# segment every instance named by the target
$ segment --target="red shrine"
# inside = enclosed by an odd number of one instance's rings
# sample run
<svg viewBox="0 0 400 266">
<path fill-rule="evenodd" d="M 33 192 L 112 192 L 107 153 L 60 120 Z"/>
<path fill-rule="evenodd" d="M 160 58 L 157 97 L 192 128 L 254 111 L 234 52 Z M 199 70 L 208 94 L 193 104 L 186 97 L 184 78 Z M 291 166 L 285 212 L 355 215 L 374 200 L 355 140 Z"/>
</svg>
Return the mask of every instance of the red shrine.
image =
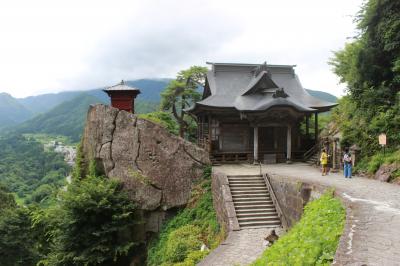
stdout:
<svg viewBox="0 0 400 266">
<path fill-rule="evenodd" d="M 111 100 L 111 106 L 119 109 L 120 110 L 128 111 L 129 112 L 134 113 L 134 101 L 137 95 L 140 94 L 140 90 L 126 85 L 124 81 L 122 80 L 119 84 L 115 85 L 103 90 L 105 92 L 110 96 Z"/>
</svg>

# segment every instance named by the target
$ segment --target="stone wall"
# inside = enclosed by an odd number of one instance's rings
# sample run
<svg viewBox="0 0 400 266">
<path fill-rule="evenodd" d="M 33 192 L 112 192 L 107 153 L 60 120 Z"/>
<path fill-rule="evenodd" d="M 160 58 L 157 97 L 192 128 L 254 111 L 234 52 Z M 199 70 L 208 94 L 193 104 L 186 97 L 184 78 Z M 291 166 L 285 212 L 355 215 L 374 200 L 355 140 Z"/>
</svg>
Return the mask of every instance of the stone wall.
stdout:
<svg viewBox="0 0 400 266">
<path fill-rule="evenodd" d="M 214 208 L 216 212 L 218 221 L 223 228 L 224 232 L 235 231 L 240 229 L 236 215 L 232 197 L 229 186 L 227 175 L 223 173 L 217 172 L 213 168 L 212 177 L 212 188 L 213 202 Z"/>
<path fill-rule="evenodd" d="M 318 198 L 327 190 L 327 188 L 313 184 L 305 183 L 307 182 L 296 181 L 291 178 L 287 178 L 282 176 L 272 174 L 268 174 L 271 185 L 273 189 L 278 202 L 279 206 L 286 221 L 288 229 L 289 228 L 299 221 L 303 213 L 303 209 L 306 204 L 311 200 Z"/>
</svg>

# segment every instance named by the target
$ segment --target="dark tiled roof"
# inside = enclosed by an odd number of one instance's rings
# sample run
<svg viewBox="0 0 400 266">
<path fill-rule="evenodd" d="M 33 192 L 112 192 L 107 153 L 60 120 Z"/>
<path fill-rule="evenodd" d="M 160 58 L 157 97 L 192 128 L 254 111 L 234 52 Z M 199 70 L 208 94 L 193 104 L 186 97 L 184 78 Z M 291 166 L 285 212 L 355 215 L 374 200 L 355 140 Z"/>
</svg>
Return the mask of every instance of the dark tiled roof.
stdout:
<svg viewBox="0 0 400 266">
<path fill-rule="evenodd" d="M 203 109 L 209 107 L 234 108 L 240 111 L 261 111 L 266 110 L 274 106 L 289 106 L 303 112 L 326 111 L 338 104 L 332 103 L 321 100 L 310 95 L 302 86 L 294 70 L 294 65 L 243 64 L 211 63 L 213 68 L 207 74 L 207 79 L 211 95 L 200 101 L 190 108 L 189 110 Z M 283 90 L 285 97 L 279 97 L 281 94 L 275 94 L 276 90 Z"/>
<path fill-rule="evenodd" d="M 116 85 L 109 87 L 103 90 L 106 91 L 140 91 L 139 89 L 126 85 L 126 83 L 122 80 L 121 82 Z"/>
</svg>

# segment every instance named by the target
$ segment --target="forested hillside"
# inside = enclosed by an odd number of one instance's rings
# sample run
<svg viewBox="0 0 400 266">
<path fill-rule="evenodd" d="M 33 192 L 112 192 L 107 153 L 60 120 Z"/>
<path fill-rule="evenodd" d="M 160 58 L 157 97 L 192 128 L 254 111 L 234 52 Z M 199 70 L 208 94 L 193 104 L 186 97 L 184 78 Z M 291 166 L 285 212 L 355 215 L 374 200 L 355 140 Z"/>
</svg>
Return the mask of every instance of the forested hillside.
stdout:
<svg viewBox="0 0 400 266">
<path fill-rule="evenodd" d="M 364 5 L 357 18 L 357 23 L 359 34 L 352 42 L 346 44 L 344 49 L 336 52 L 331 61 L 334 71 L 347 86 L 348 95 L 339 101 L 339 106 L 333 116 L 343 136 L 342 145 L 346 146 L 356 144 L 361 147 L 361 153 L 364 159 L 363 165 L 372 173 L 383 163 L 393 163 L 392 159 L 386 161 L 385 157 L 400 161 L 394 154 L 399 149 L 400 141 L 400 19 L 400 1 L 378 0 L 369 0 Z M 386 133 L 388 145 L 386 154 L 381 154 L 381 148 L 378 142 L 378 135 L 382 133 Z"/>
<path fill-rule="evenodd" d="M 109 102 L 108 96 L 101 90 L 104 88 L 98 88 L 85 91 L 68 91 L 56 93 L 51 93 L 34 96 L 28 96 L 30 97 L 15 99 L 28 110 L 29 110 L 34 114 L 43 113 L 48 111 L 58 105 L 64 102 L 72 99 L 84 92 L 90 95 L 94 96 L 98 98 L 104 102 Z M 159 102 L 160 98 L 160 93 L 165 87 L 169 81 L 168 79 L 141 79 L 137 80 L 126 81 L 127 85 L 141 89 L 141 94 L 137 97 L 142 101 L 155 102 Z M 107 85 L 113 85 L 112 83 Z"/>
<path fill-rule="evenodd" d="M 92 96 L 92 101 L 94 102 L 109 103 L 109 97 L 100 88 L 84 91 L 68 91 L 57 93 L 52 93 L 26 97 L 27 98 L 15 98 L 6 93 L 0 93 L 0 131 L 6 130 L 40 114 L 44 114 L 53 109 L 66 102 L 74 99 L 78 99 L 80 95 L 85 94 L 87 95 L 84 97 Z M 140 89 L 141 93 L 137 99 L 137 112 L 144 113 L 155 110 L 155 105 L 159 103 L 161 91 L 165 88 L 169 81 L 168 79 L 139 79 L 125 82 L 129 85 Z M 43 118 L 34 119 L 34 121 L 42 120 Z M 78 106 L 82 103 L 78 102 Z M 62 105 L 60 108 L 64 108 Z"/>
<path fill-rule="evenodd" d="M 14 135 L 0 138 L 0 182 L 4 185 L 19 198 L 26 200 L 26 202 L 40 202 L 51 194 L 65 184 L 65 179 L 71 168 L 65 163 L 62 155 L 51 151 L 45 151 L 42 144 L 32 139 L 28 139 L 21 135 Z"/>
<path fill-rule="evenodd" d="M 84 123 L 89 105 L 99 103 L 109 104 L 103 99 L 99 98 L 87 93 L 81 93 L 80 95 L 70 100 L 64 102 L 43 114 L 40 114 L 16 127 L 15 131 L 19 133 L 43 133 L 55 135 L 61 135 L 69 137 L 72 142 L 78 142 L 82 133 Z M 139 100 L 135 102 L 135 108 L 137 113 L 148 113 L 157 110 L 158 104 L 150 102 L 142 101 Z"/>
<path fill-rule="evenodd" d="M 30 118 L 32 114 L 29 110 L 10 95 L 6 93 L 0 93 L 0 129 L 16 125 Z M 13 115 L 7 115 L 11 113 Z"/>
<path fill-rule="evenodd" d="M 338 100 L 339 99 L 335 96 L 329 93 L 321 91 L 315 90 L 306 89 L 307 92 L 311 95 L 315 97 L 329 102 L 336 103 Z"/>
</svg>

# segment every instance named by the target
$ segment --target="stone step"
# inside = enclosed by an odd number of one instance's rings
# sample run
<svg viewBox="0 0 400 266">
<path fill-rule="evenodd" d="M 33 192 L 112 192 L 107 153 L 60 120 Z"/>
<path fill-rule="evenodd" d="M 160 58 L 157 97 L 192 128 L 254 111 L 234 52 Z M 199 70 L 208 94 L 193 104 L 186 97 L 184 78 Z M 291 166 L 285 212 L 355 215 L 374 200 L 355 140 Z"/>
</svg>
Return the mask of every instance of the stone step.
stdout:
<svg viewBox="0 0 400 266">
<path fill-rule="evenodd" d="M 263 178 L 263 176 L 257 175 L 227 175 L 227 178 Z"/>
<path fill-rule="evenodd" d="M 259 225 L 253 226 L 249 225 L 251 226 L 245 226 L 241 228 L 244 229 L 252 229 L 267 228 L 277 228 L 282 226 L 280 225 Z"/>
<path fill-rule="evenodd" d="M 260 205 L 267 206 L 273 206 L 273 203 L 271 199 L 271 201 L 263 200 L 259 200 L 255 201 L 233 201 L 235 207 L 246 206 L 256 206 Z"/>
<path fill-rule="evenodd" d="M 266 189 L 266 185 L 264 184 L 229 184 L 230 188 L 235 189 L 241 188 L 250 189 L 250 188 L 255 189 Z"/>
<path fill-rule="evenodd" d="M 254 197 L 261 198 L 266 197 L 270 198 L 270 194 L 268 193 L 246 193 L 248 194 L 244 193 L 232 193 L 232 197 L 235 198 L 250 198 Z"/>
<path fill-rule="evenodd" d="M 270 208 L 266 208 L 252 209 L 240 209 L 236 210 L 236 216 L 241 215 L 245 215 L 249 214 L 249 215 L 257 213 L 264 213 L 268 214 L 271 213 L 275 213 L 276 211 L 274 207 L 272 205 Z"/>
<path fill-rule="evenodd" d="M 257 221 L 243 222 L 239 222 L 240 227 L 258 226 L 280 226 L 280 222 L 279 220 L 277 221 Z"/>
<path fill-rule="evenodd" d="M 263 177 L 260 175 L 230 175 L 226 176 L 229 178 L 234 177 L 243 177 L 241 178 L 250 177 Z"/>
<path fill-rule="evenodd" d="M 246 212 L 244 213 L 240 212 L 236 214 L 238 218 L 251 217 L 265 217 L 276 216 L 278 215 L 276 211 L 265 211 L 261 212 L 258 210 L 254 210 L 256 211 Z"/>
<path fill-rule="evenodd" d="M 260 201 L 267 202 L 272 201 L 271 198 L 270 198 L 266 196 L 262 197 L 233 197 L 233 201 L 236 202 L 246 202 L 250 201 L 255 202 Z"/>
<path fill-rule="evenodd" d="M 247 185 L 252 186 L 256 185 L 265 186 L 265 182 L 263 181 L 252 182 L 250 181 L 251 182 L 245 181 L 234 181 L 232 182 L 228 181 L 229 183 L 229 185 Z"/>
<path fill-rule="evenodd" d="M 239 181 L 241 180 L 246 181 L 246 180 L 251 181 L 255 180 L 259 181 L 263 181 L 265 180 L 261 177 L 228 177 L 228 180 Z"/>
<path fill-rule="evenodd" d="M 269 216 L 261 217 L 263 216 L 253 217 L 246 217 L 238 218 L 239 225 L 240 224 L 244 222 L 261 222 L 265 221 L 267 222 L 271 221 L 275 221 L 280 223 L 280 220 L 278 216 L 276 215 L 274 216 Z"/>
<path fill-rule="evenodd" d="M 264 179 L 258 178 L 251 178 L 247 179 L 239 178 L 241 179 L 237 178 L 238 179 L 234 178 L 235 179 L 229 178 L 228 181 L 231 182 L 265 182 Z"/>
<path fill-rule="evenodd" d="M 247 180 L 241 181 L 243 180 L 238 181 L 234 180 L 235 181 L 229 180 L 229 184 L 261 184 L 265 185 L 265 181 L 263 180 Z"/>
<path fill-rule="evenodd" d="M 252 189 L 237 190 L 239 189 L 231 190 L 231 193 L 232 195 L 237 194 L 269 194 L 268 190 L 266 188 L 264 189 L 258 189 L 258 190 L 251 188 Z"/>
<path fill-rule="evenodd" d="M 249 211 L 253 211 L 259 209 L 264 209 L 275 210 L 275 207 L 273 205 L 267 204 L 263 204 L 259 205 L 243 205 L 235 206 L 236 213 L 237 212 L 243 210 Z"/>
</svg>

